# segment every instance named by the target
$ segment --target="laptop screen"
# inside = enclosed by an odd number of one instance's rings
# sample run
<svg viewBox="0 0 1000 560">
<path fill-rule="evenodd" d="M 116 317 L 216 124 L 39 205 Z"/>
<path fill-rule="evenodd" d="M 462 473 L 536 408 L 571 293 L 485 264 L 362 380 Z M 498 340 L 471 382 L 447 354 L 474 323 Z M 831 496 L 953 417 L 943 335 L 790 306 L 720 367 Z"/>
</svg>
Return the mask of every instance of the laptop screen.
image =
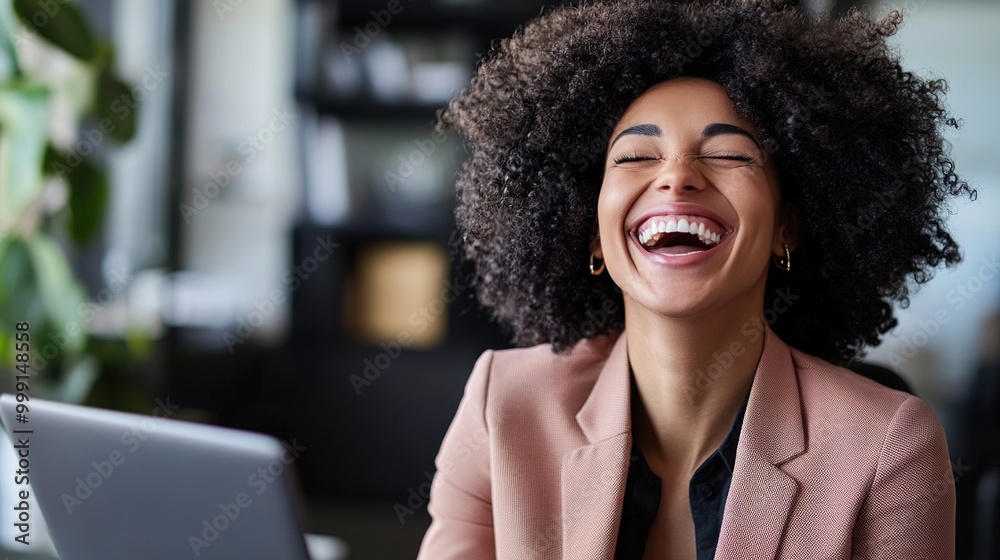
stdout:
<svg viewBox="0 0 1000 560">
<path fill-rule="evenodd" d="M 303 449 L 297 442 L 281 442 L 269 436 L 169 419 L 167 410 L 157 409 L 157 415 L 145 416 L 33 399 L 19 412 L 14 395 L 0 395 L 0 414 L 23 473 L 15 480 L 17 492 L 33 493 L 61 560 L 158 559 L 308 558 L 295 500 L 293 464 Z"/>
</svg>

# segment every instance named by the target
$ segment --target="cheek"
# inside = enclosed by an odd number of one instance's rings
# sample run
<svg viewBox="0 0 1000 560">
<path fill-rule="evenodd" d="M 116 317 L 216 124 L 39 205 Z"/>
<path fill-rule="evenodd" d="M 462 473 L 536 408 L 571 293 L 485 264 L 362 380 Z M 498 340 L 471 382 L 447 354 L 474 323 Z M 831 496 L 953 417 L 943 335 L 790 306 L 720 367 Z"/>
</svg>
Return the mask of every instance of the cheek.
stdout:
<svg viewBox="0 0 1000 560">
<path fill-rule="evenodd" d="M 733 181 L 728 188 L 723 188 L 723 195 L 740 217 L 741 222 L 754 224 L 754 228 L 761 228 L 772 229 L 777 219 L 778 213 L 778 195 L 775 188 L 763 177 L 756 177 L 742 181 Z"/>
<path fill-rule="evenodd" d="M 741 219 L 746 229 L 752 234 L 751 243 L 761 251 L 769 253 L 775 231 L 777 215 L 769 200 L 762 196 L 756 200 L 750 201 L 743 207 L 745 210 Z"/>
<path fill-rule="evenodd" d="M 617 220 L 619 203 L 616 199 L 616 191 L 612 186 L 606 182 L 602 184 L 598 199 L 597 210 L 597 214 L 599 229 L 602 238 L 610 234 Z"/>
<path fill-rule="evenodd" d="M 613 178 L 605 177 L 601 187 L 598 202 L 598 211 L 599 217 L 603 222 L 609 219 L 614 219 L 621 222 L 623 218 L 633 203 L 636 195 L 636 189 L 628 183 L 623 182 L 620 177 L 617 181 Z"/>
</svg>

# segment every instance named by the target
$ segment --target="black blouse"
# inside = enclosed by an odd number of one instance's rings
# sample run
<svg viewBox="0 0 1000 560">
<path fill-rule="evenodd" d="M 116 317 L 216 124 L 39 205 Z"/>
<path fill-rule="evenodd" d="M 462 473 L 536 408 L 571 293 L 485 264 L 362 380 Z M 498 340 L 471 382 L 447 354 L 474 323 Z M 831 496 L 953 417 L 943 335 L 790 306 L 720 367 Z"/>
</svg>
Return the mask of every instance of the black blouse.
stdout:
<svg viewBox="0 0 1000 560">
<path fill-rule="evenodd" d="M 740 433 L 747 404 L 747 397 L 726 438 L 717 450 L 698 467 L 689 484 L 689 496 L 696 537 L 697 560 L 713 560 L 717 546 L 725 504 L 731 481 Z M 661 496 L 661 481 L 649 468 L 633 438 L 633 443 L 615 555 L 615 560 L 642 560 L 651 526 L 657 513 Z"/>
</svg>

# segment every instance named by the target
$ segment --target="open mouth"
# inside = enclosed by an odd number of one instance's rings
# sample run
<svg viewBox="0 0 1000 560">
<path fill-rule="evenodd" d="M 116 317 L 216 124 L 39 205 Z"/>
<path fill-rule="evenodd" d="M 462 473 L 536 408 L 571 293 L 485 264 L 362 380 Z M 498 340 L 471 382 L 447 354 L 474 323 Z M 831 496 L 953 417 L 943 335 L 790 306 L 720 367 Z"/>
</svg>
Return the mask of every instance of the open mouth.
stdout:
<svg viewBox="0 0 1000 560">
<path fill-rule="evenodd" d="M 654 216 L 642 223 L 636 230 L 636 236 L 642 248 L 651 253 L 670 255 L 682 255 L 710 250 L 721 242 L 726 234 L 726 229 L 715 221 L 703 216 L 684 216 L 671 215 L 667 216 Z"/>
</svg>

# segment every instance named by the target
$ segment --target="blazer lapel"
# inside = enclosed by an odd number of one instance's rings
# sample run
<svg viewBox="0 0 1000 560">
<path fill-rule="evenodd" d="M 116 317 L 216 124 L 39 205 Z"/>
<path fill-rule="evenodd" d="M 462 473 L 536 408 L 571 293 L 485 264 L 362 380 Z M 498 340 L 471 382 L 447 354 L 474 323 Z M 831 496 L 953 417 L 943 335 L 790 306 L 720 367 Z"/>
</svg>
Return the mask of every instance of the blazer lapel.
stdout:
<svg viewBox="0 0 1000 560">
<path fill-rule="evenodd" d="M 576 416 L 578 423 L 589 444 L 577 448 L 563 456 L 561 481 L 563 558 L 587 560 L 612 558 L 617 537 L 631 448 L 630 379 L 625 335 L 621 334 L 615 343 L 602 369 L 588 398 Z"/>
<path fill-rule="evenodd" d="M 727 500 L 715 558 L 719 560 L 750 558 L 776 558 L 799 487 L 798 482 L 781 469 L 781 465 L 805 451 L 805 438 L 799 387 L 789 348 L 767 327 L 762 355 L 753 382 L 738 448 L 731 485 Z"/>
<path fill-rule="evenodd" d="M 768 327 L 765 331 L 764 347 L 751 389 L 715 559 L 772 558 L 776 556 L 799 487 L 797 481 L 782 470 L 781 465 L 805 451 L 805 438 L 799 388 L 789 349 Z M 588 398 L 576 416 L 581 430 L 589 443 L 572 450 L 563 458 L 561 482 L 563 559 L 612 559 L 617 537 L 631 448 L 630 379 L 627 354 L 626 336 L 622 334 L 615 343 Z"/>
</svg>

